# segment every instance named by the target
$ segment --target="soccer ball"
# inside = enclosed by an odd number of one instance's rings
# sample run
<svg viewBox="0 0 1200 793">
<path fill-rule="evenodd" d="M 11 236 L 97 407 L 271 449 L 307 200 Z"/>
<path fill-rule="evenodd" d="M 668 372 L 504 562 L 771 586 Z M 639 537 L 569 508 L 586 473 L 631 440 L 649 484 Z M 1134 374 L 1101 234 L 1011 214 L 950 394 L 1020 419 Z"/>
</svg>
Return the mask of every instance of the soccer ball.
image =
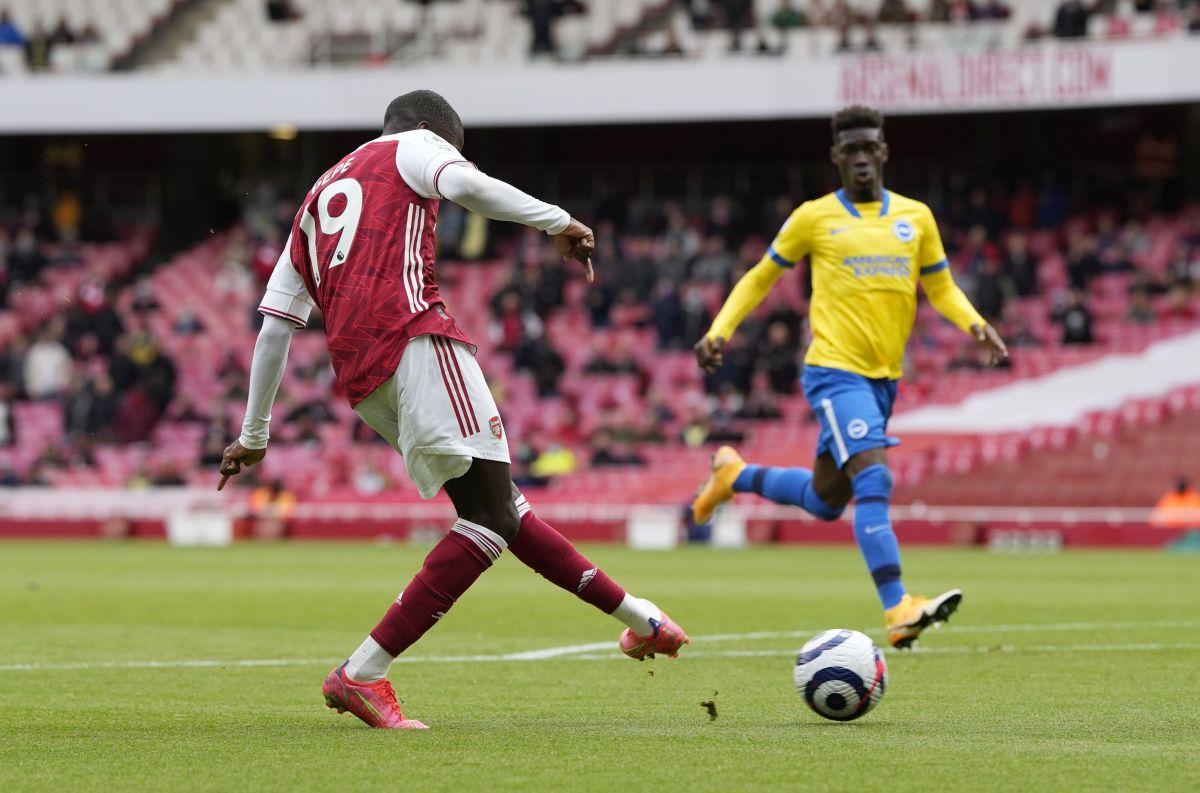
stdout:
<svg viewBox="0 0 1200 793">
<path fill-rule="evenodd" d="M 845 629 L 833 629 L 818 634 L 805 644 L 798 655 L 794 669 L 794 682 L 797 690 L 812 710 L 821 716 L 832 720 L 847 721 L 857 719 L 872 709 L 883 696 L 888 680 L 887 665 L 881 652 L 872 640 L 863 633 Z"/>
</svg>

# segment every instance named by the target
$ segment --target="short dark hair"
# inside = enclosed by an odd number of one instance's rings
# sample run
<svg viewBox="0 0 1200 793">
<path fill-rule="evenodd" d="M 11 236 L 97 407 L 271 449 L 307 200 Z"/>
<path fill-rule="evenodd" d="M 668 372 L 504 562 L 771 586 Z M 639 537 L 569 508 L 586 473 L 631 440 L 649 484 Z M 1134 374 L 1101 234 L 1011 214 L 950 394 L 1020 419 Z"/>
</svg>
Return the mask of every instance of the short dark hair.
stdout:
<svg viewBox="0 0 1200 793">
<path fill-rule="evenodd" d="M 384 132 L 391 133 L 416 129 L 423 121 L 432 131 L 445 138 L 453 145 L 461 146 L 463 138 L 463 125 L 459 115 L 445 98 L 434 91 L 422 89 L 409 92 L 397 97 L 388 104 L 384 120 Z"/>
<path fill-rule="evenodd" d="M 878 110 L 862 105 L 853 105 L 840 110 L 833 115 L 831 125 L 834 138 L 840 133 L 849 130 L 869 128 L 882 130 L 884 126 L 884 117 Z"/>
</svg>

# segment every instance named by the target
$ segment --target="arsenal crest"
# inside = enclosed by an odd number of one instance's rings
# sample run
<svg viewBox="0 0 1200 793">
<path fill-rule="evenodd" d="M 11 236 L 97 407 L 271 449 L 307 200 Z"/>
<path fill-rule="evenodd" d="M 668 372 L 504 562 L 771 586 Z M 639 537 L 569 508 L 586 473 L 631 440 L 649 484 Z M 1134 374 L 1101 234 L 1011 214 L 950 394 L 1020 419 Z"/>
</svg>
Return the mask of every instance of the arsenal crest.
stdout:
<svg viewBox="0 0 1200 793">
<path fill-rule="evenodd" d="M 493 416 L 489 421 L 490 428 L 493 435 L 497 440 L 501 439 L 503 435 L 503 429 L 500 417 L 498 416 Z"/>
</svg>

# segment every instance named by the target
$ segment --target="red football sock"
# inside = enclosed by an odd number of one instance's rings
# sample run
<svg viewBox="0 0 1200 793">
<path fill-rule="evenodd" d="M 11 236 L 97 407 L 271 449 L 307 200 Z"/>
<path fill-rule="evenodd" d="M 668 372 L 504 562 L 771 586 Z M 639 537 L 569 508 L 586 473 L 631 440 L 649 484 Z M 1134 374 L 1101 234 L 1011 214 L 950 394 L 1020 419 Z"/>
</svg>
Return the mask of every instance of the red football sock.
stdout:
<svg viewBox="0 0 1200 793">
<path fill-rule="evenodd" d="M 469 521 L 459 520 L 448 534 L 431 550 L 420 570 L 370 634 L 381 647 L 396 657 L 414 643 L 440 619 L 503 551 L 505 542 L 493 532 Z"/>
<path fill-rule="evenodd" d="M 625 591 L 575 549 L 573 545 L 552 527 L 537 517 L 531 510 L 522 515 L 519 533 L 509 546 L 512 553 L 523 563 L 553 583 L 608 614 L 613 613 L 621 603 L 625 595 Z M 519 510 L 524 507 L 523 498 L 518 501 Z"/>
</svg>

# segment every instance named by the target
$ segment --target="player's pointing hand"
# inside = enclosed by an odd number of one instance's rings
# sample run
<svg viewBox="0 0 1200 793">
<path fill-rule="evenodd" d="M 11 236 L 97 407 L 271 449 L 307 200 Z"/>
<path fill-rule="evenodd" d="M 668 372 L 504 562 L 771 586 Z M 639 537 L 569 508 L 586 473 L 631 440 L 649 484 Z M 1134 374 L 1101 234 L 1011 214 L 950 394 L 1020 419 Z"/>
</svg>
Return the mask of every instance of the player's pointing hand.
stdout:
<svg viewBox="0 0 1200 793">
<path fill-rule="evenodd" d="M 995 329 L 990 325 L 981 326 L 977 324 L 971 326 L 971 332 L 976 341 L 989 353 L 988 365 L 993 366 L 998 365 L 1008 358 L 1009 354 L 1006 345 Z"/>
<path fill-rule="evenodd" d="M 584 265 L 586 279 L 589 284 L 594 283 L 594 273 L 590 258 L 595 248 L 595 239 L 591 229 L 576 219 L 572 218 L 568 226 L 559 234 L 551 235 L 551 239 L 556 249 L 565 261 L 576 260 Z"/>
<path fill-rule="evenodd" d="M 266 449 L 247 449 L 241 445 L 239 440 L 235 440 L 224 451 L 219 470 L 221 477 L 217 490 L 222 490 L 229 478 L 240 473 L 243 465 L 249 467 L 258 463 L 265 457 Z"/>
</svg>

